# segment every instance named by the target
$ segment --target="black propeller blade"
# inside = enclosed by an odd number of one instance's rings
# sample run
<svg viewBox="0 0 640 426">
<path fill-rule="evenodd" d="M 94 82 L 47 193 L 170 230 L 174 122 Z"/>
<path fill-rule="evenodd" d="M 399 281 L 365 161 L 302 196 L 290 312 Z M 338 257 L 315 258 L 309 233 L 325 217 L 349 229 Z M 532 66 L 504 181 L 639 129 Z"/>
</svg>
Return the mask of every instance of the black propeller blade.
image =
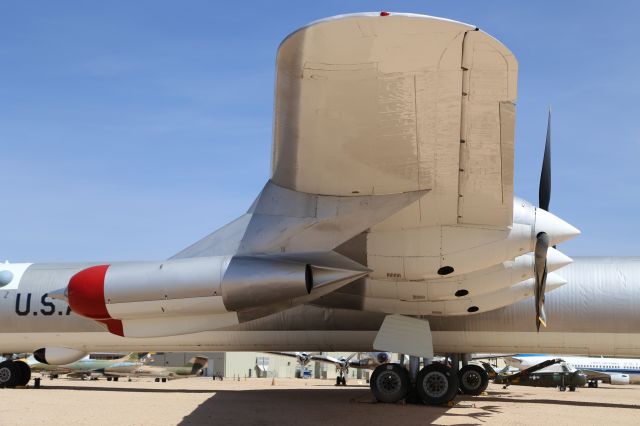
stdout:
<svg viewBox="0 0 640 426">
<path fill-rule="evenodd" d="M 545 232 L 541 232 L 537 235 L 534 254 L 535 264 L 535 296 L 536 318 L 536 325 L 538 333 L 541 324 L 546 328 L 546 315 L 544 309 L 544 307 L 547 273 L 547 253 L 549 246 L 549 237 Z"/>
<path fill-rule="evenodd" d="M 551 195 L 551 122 L 551 112 L 549 109 L 548 122 L 544 153 L 539 188 L 539 207 L 549 212 L 550 197 Z"/>
<path fill-rule="evenodd" d="M 535 286 L 536 329 L 539 333 L 541 323 L 546 328 L 546 316 L 544 308 L 547 272 L 547 254 L 549 246 L 549 237 L 545 232 L 541 232 L 537 236 L 534 250 Z M 549 211 L 550 198 L 551 194 L 551 111 L 549 108 L 548 121 L 545 146 L 539 188 L 539 208 Z"/>
</svg>

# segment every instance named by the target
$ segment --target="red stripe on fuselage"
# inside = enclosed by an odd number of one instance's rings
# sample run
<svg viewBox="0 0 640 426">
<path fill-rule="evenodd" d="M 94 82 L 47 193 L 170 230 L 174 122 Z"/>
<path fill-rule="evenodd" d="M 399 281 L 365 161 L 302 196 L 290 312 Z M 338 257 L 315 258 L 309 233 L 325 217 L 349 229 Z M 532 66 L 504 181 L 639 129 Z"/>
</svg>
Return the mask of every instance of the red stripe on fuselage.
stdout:
<svg viewBox="0 0 640 426">
<path fill-rule="evenodd" d="M 111 319 L 106 307 L 104 293 L 104 283 L 107 270 L 110 265 L 98 265 L 83 270 L 72 276 L 67 287 L 67 296 L 69 305 L 74 312 L 78 314 L 92 319 L 101 320 L 106 320 Z"/>
</svg>

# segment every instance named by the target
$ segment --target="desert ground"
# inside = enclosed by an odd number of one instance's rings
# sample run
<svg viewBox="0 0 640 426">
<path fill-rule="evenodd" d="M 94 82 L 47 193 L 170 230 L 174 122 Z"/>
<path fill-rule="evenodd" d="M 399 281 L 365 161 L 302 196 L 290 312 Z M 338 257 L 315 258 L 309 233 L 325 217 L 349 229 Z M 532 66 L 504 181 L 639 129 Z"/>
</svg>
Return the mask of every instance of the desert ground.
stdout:
<svg viewBox="0 0 640 426">
<path fill-rule="evenodd" d="M 512 386 L 505 391 L 502 386 L 490 384 L 485 395 L 477 397 L 459 397 L 453 407 L 374 403 L 367 384 L 351 380 L 348 387 L 335 387 L 332 381 L 293 379 L 259 379 L 214 381 L 201 377 L 158 383 L 148 379 L 117 382 L 43 379 L 41 389 L 0 389 L 0 425 L 231 425 L 235 424 L 252 425 L 348 424 L 352 425 L 499 424 L 637 424 L 640 413 L 640 385 L 617 386 L 603 385 L 596 389 L 582 388 L 574 392 L 560 392 L 556 389 Z"/>
</svg>

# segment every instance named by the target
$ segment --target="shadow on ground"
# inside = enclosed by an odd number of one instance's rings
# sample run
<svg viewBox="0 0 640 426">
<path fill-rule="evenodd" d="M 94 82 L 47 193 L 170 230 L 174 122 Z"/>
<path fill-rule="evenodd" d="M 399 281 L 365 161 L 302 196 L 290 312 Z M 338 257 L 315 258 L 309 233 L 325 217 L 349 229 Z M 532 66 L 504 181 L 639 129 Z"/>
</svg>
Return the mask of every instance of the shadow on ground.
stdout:
<svg viewBox="0 0 640 426">
<path fill-rule="evenodd" d="M 367 388 L 345 389 L 274 389 L 239 391 L 219 391 L 200 405 L 191 413 L 184 417 L 180 425 L 242 424 L 253 425 L 331 425 L 338 424 L 361 425 L 381 424 L 390 425 L 421 425 L 430 424 L 451 409 L 450 407 L 437 407 L 418 405 L 386 404 L 373 403 L 371 392 Z M 485 417 L 493 414 L 489 411 L 464 416 L 467 422 L 470 417 Z"/>
<path fill-rule="evenodd" d="M 393 426 L 400 425 L 426 425 L 439 420 L 446 423 L 465 424 L 478 424 L 487 423 L 505 411 L 505 404 L 517 403 L 536 404 L 545 404 L 580 407 L 598 407 L 616 409 L 640 409 L 640 405 L 596 402 L 544 399 L 530 399 L 526 396 L 515 392 L 499 392 L 491 391 L 487 395 L 478 397 L 458 397 L 455 407 L 373 403 L 370 391 L 365 387 L 340 389 L 273 389 L 230 391 L 218 391 L 183 419 L 180 425 L 229 424 L 266 425 L 296 425 L 300 424 L 317 425 L 331 425 L 338 424 L 361 425 L 381 424 Z"/>
<path fill-rule="evenodd" d="M 93 386 L 69 386 L 63 385 L 59 386 L 55 385 L 43 385 L 39 391 L 46 391 L 47 389 L 58 390 L 90 391 L 105 392 L 112 392 L 151 393 L 166 393 L 191 394 L 213 393 L 216 391 L 203 389 L 173 389 L 157 388 L 158 389 L 149 388 L 107 387 Z"/>
</svg>

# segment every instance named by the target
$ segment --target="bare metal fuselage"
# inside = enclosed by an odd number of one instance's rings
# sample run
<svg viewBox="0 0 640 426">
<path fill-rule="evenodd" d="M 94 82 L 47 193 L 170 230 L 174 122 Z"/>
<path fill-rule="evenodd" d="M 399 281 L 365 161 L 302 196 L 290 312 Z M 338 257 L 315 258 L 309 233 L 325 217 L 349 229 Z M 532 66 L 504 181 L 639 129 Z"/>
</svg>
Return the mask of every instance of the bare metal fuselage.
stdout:
<svg viewBox="0 0 640 426">
<path fill-rule="evenodd" d="M 233 351 L 304 350 L 371 351 L 374 338 L 385 315 L 370 312 L 305 305 L 222 330 L 158 338 L 126 338 L 111 334 L 95 322 L 68 312 L 65 302 L 48 298 L 47 293 L 60 287 L 59 283 L 66 280 L 76 271 L 86 266 L 79 265 L 40 265 L 24 274 L 32 274 L 18 290 L 0 290 L 0 352 L 30 352 L 45 346 L 77 348 L 87 352 L 108 350 L 127 351 Z M 547 295 L 548 327 L 537 334 L 533 317 L 533 304 L 530 298 L 510 306 L 481 314 L 456 317 L 427 317 L 431 326 L 435 351 L 439 353 L 512 352 L 633 356 L 640 356 L 640 258 L 580 258 L 559 272 L 569 283 Z"/>
</svg>

